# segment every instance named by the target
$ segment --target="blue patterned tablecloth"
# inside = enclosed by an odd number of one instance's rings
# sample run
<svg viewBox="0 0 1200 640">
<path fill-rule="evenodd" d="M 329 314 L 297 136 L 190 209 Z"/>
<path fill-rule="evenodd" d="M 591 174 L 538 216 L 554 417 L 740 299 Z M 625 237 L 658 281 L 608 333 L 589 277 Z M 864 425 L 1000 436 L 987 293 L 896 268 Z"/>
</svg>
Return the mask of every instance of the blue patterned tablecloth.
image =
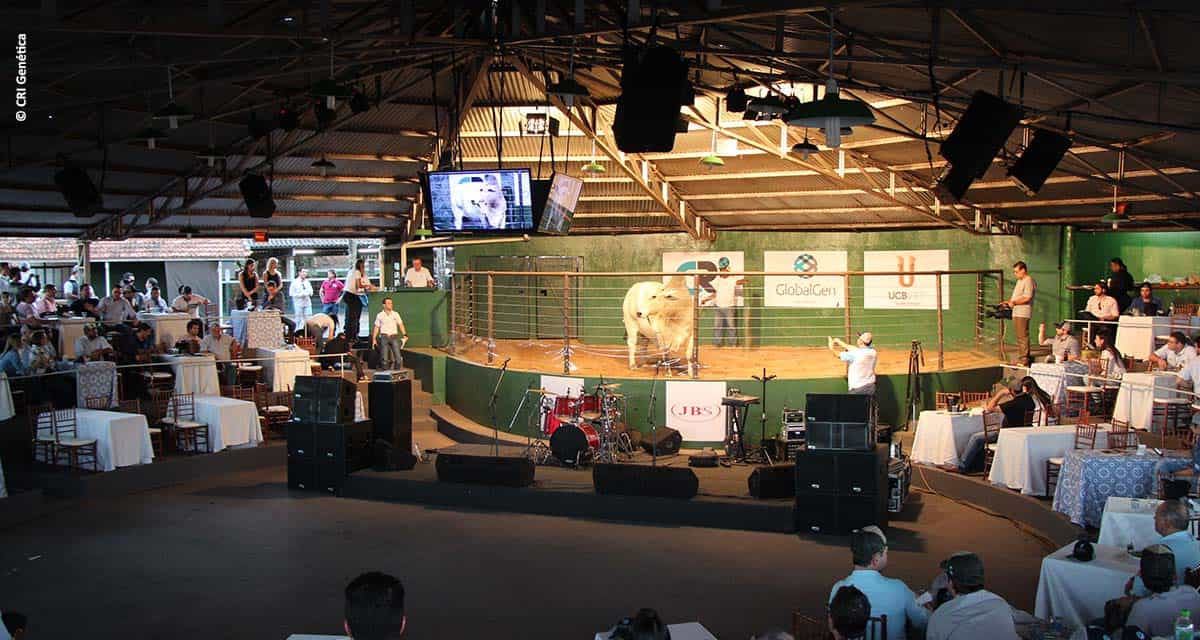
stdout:
<svg viewBox="0 0 1200 640">
<path fill-rule="evenodd" d="M 1102 450 L 1071 450 L 1065 457 L 1056 488 L 1053 504 L 1053 510 L 1066 514 L 1073 523 L 1083 526 L 1099 527 L 1105 503 L 1109 497 L 1143 498 L 1154 494 L 1153 466 L 1164 458 L 1151 454 L 1141 456 L 1129 453 L 1109 453 Z M 1169 457 L 1186 457 L 1185 452 L 1169 452 Z"/>
<path fill-rule="evenodd" d="M 109 397 L 109 407 L 116 406 L 118 402 L 117 370 L 114 362 L 104 361 L 93 361 L 80 365 L 76 368 L 77 380 L 77 407 L 86 407 L 86 399 L 90 397 Z"/>
</svg>

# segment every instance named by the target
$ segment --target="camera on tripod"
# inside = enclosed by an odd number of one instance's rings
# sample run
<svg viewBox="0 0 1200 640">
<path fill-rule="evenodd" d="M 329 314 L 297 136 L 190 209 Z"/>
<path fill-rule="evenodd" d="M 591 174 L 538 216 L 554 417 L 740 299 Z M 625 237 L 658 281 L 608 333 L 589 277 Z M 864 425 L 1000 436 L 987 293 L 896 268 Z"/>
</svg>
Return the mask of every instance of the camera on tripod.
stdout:
<svg viewBox="0 0 1200 640">
<path fill-rule="evenodd" d="M 984 311 L 984 315 L 989 318 L 998 319 L 1012 319 L 1012 308 L 1005 305 L 996 304 L 994 305 L 987 305 Z"/>
</svg>

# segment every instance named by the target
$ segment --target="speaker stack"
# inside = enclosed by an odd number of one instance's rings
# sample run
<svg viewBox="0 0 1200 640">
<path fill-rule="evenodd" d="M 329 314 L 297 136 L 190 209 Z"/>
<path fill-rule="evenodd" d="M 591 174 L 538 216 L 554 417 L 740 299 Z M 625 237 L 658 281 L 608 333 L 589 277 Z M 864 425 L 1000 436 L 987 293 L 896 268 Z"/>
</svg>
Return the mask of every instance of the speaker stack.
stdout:
<svg viewBox="0 0 1200 640">
<path fill-rule="evenodd" d="M 416 459 L 413 455 L 412 420 L 412 384 L 410 379 L 388 381 L 372 380 L 368 386 L 369 411 L 374 427 L 373 439 L 377 447 L 376 468 L 383 470 L 411 469 L 415 465 Z"/>
<path fill-rule="evenodd" d="M 288 450 L 288 484 L 291 488 L 340 494 L 346 477 L 349 473 L 370 466 L 373 429 L 371 420 L 354 421 L 355 386 L 342 378 L 321 376 L 297 376 L 293 392 L 294 418 L 287 430 Z"/>
<path fill-rule="evenodd" d="M 354 421 L 355 413 L 356 386 L 341 376 L 296 376 L 293 389 L 293 412 L 296 421 L 323 424 L 342 424 Z"/>
<path fill-rule="evenodd" d="M 247 174 L 239 183 L 239 189 L 246 205 L 247 211 L 250 217 L 259 218 L 270 218 L 276 210 L 276 205 L 273 199 L 271 188 L 264 177 L 258 174 Z"/>
<path fill-rule="evenodd" d="M 873 524 L 886 527 L 889 492 L 888 472 L 889 446 L 875 443 L 875 405 L 873 396 L 845 394 L 807 394 L 807 448 L 796 452 L 794 471 L 795 483 L 795 522 L 797 531 L 805 532 L 842 534 Z"/>
</svg>

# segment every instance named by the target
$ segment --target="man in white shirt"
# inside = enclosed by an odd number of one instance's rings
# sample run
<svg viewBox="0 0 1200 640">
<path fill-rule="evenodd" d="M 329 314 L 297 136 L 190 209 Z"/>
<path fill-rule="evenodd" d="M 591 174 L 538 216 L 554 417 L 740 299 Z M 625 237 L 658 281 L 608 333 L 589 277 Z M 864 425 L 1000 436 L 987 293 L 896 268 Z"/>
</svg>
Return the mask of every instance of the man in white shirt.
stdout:
<svg viewBox="0 0 1200 640">
<path fill-rule="evenodd" d="M 312 314 L 312 302 L 313 288 L 308 278 L 308 269 L 301 269 L 297 276 L 290 283 L 288 295 L 292 302 L 294 315 L 297 326 L 305 325 Z"/>
<path fill-rule="evenodd" d="M 381 368 L 386 369 L 399 368 L 402 364 L 401 350 L 408 337 L 404 324 L 398 313 L 394 311 L 392 298 L 385 298 L 383 302 L 383 308 L 376 317 L 372 334 L 371 347 L 380 349 L 380 356 Z"/>
<path fill-rule="evenodd" d="M 47 284 L 44 289 L 42 296 L 35 301 L 33 309 L 35 314 L 40 318 L 57 315 L 58 311 L 55 286 Z"/>
<path fill-rule="evenodd" d="M 159 286 L 153 286 L 150 291 L 149 296 L 145 299 L 144 306 L 144 311 L 151 313 L 169 313 L 171 309 L 170 305 L 161 296 L 161 292 Z"/>
<path fill-rule="evenodd" d="M 855 347 L 851 347 L 841 340 L 830 337 L 828 341 L 829 349 L 838 355 L 839 359 L 847 363 L 848 393 L 863 395 L 874 395 L 876 386 L 876 378 L 875 369 L 877 358 L 877 353 L 873 346 L 873 334 L 869 332 L 864 332 L 859 335 Z"/>
<path fill-rule="evenodd" d="M 1116 299 L 1108 294 L 1107 284 L 1097 282 L 1093 287 L 1094 295 L 1090 297 L 1086 304 L 1085 311 L 1085 319 L 1091 319 L 1103 321 L 1114 321 L 1118 319 L 1120 314 L 1119 304 Z"/>
<path fill-rule="evenodd" d="M 905 621 L 915 629 L 924 629 L 928 620 L 928 611 L 916 603 L 915 595 L 902 580 L 884 577 L 881 572 L 886 568 L 888 561 L 888 549 L 886 535 L 876 526 L 872 525 L 852 533 L 850 542 L 853 559 L 853 570 L 851 574 L 833 585 L 830 595 L 830 602 L 841 587 L 853 586 L 868 597 L 871 617 L 887 616 L 887 640 L 902 640 L 907 637 Z"/>
<path fill-rule="evenodd" d="M 984 567 L 979 557 L 972 553 L 953 555 L 946 563 L 946 572 L 949 579 L 949 590 L 954 599 L 943 604 L 930 616 L 925 636 L 926 640 L 1012 640 L 1017 638 L 1011 607 L 1003 598 L 984 589 Z"/>
<path fill-rule="evenodd" d="M 735 316 L 737 299 L 736 294 L 737 286 L 747 284 L 746 278 L 736 278 L 728 274 L 730 263 L 728 258 L 723 257 L 718 261 L 720 273 L 710 281 L 710 285 L 713 289 L 713 293 L 707 296 L 701 303 L 713 301 L 714 335 L 714 346 L 725 346 L 727 337 L 728 346 L 736 346 L 737 338 L 737 330 L 735 324 Z"/>
<path fill-rule="evenodd" d="M 1174 622 L 1182 609 L 1200 612 L 1200 595 L 1195 588 L 1180 584 L 1176 582 L 1177 571 L 1175 557 L 1170 548 L 1162 544 L 1155 544 L 1144 549 L 1140 561 L 1140 575 L 1149 593 L 1132 604 L 1126 624 L 1137 627 L 1149 637 L 1174 636 Z"/>
<path fill-rule="evenodd" d="M 412 260 L 412 266 L 404 273 L 404 283 L 406 287 L 425 288 L 429 288 L 436 287 L 436 281 L 431 274 L 429 270 L 422 265 L 422 259 L 415 256 Z"/>
<path fill-rule="evenodd" d="M 113 353 L 113 348 L 104 336 L 100 336 L 97 327 L 94 323 L 87 323 L 83 329 L 83 335 L 76 339 L 74 346 L 77 359 L 84 362 L 104 359 Z"/>
<path fill-rule="evenodd" d="M 106 329 L 119 331 L 127 334 L 130 330 L 123 323 L 130 320 L 134 325 L 138 324 L 137 316 L 132 306 L 122 294 L 122 287 L 114 286 L 109 297 L 102 298 L 95 309 Z"/>
<path fill-rule="evenodd" d="M 1018 260 L 1013 266 L 1013 273 L 1016 279 L 1012 296 L 999 304 L 1011 308 L 1013 324 L 1016 336 L 1018 363 L 1025 365 L 1030 364 L 1030 351 L 1029 326 L 1032 315 L 1032 306 L 1036 293 L 1036 284 L 1029 274 L 1026 263 Z"/>
<path fill-rule="evenodd" d="M 200 317 L 198 309 L 202 306 L 212 304 L 211 300 L 197 294 L 194 294 L 191 287 L 184 285 L 181 290 L 181 294 L 174 299 L 171 304 L 172 311 L 189 313 L 194 317 Z"/>
<path fill-rule="evenodd" d="M 199 352 L 212 353 L 218 362 L 227 362 L 231 360 L 232 356 L 231 352 L 233 339 L 229 336 L 225 335 L 219 323 L 213 322 L 209 328 L 209 334 L 202 339 L 199 344 Z"/>
<path fill-rule="evenodd" d="M 69 278 L 62 283 L 62 292 L 64 296 L 64 300 L 69 304 L 79 298 L 80 286 L 78 280 L 78 275 L 82 269 L 78 264 L 72 267 Z"/>
<path fill-rule="evenodd" d="M 1190 513 L 1186 504 L 1177 500 L 1165 500 L 1156 507 L 1154 518 L 1154 529 L 1162 537 L 1154 544 L 1164 546 L 1172 555 L 1176 571 L 1172 577 L 1172 583 L 1182 583 L 1186 570 L 1200 567 L 1200 545 L 1190 532 Z M 1148 595 L 1154 590 L 1144 580 L 1144 575 L 1131 577 L 1126 586 L 1126 593 L 1140 598 Z"/>
<path fill-rule="evenodd" d="M 1166 344 L 1155 351 L 1150 355 L 1149 359 L 1152 364 L 1172 371 L 1184 369 L 1192 360 L 1197 358 L 1197 349 L 1192 345 L 1188 344 L 1188 337 L 1182 331 L 1172 331 L 1168 337 Z"/>
<path fill-rule="evenodd" d="M 313 338 L 318 355 L 323 352 L 326 340 L 331 339 L 336 335 L 336 329 L 337 321 L 335 316 L 331 316 L 325 313 L 319 313 L 309 316 L 305 324 L 305 332 L 307 336 Z"/>
</svg>

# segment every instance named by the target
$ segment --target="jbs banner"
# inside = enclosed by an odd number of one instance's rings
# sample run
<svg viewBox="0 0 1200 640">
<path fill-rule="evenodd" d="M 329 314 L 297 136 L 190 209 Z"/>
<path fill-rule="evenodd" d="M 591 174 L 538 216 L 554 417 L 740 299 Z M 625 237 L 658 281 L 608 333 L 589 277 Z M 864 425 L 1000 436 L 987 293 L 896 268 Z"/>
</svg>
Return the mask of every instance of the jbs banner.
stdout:
<svg viewBox="0 0 1200 640">
<path fill-rule="evenodd" d="M 764 272 L 795 272 L 796 276 L 766 276 L 764 303 L 767 307 L 813 308 L 841 308 L 844 304 L 844 280 L 842 276 L 812 276 L 818 272 L 843 272 L 847 270 L 847 251 L 764 251 Z"/>
<path fill-rule="evenodd" d="M 744 270 L 744 257 L 742 251 L 729 251 L 725 252 L 667 252 L 662 255 L 663 272 L 675 272 L 683 274 L 700 274 L 686 279 L 689 290 L 693 292 L 696 286 L 700 287 L 701 306 L 715 306 L 715 293 L 712 282 L 723 265 L 728 267 L 730 272 L 735 273 Z M 741 287 L 737 287 L 736 306 L 743 306 Z M 664 284 L 671 278 L 665 275 Z"/>
<path fill-rule="evenodd" d="M 697 442 L 717 442 L 723 440 L 725 435 L 725 408 L 720 401 L 726 394 L 726 382 L 667 381 L 665 385 L 666 405 L 666 426 L 679 430 L 684 441 Z"/>
<path fill-rule="evenodd" d="M 914 272 L 948 270 L 950 265 L 949 250 L 914 250 L 910 251 L 864 251 L 864 271 L 900 272 L 896 275 L 864 276 L 864 309 L 936 309 L 937 301 L 936 275 L 913 275 Z M 950 276 L 942 276 L 942 309 L 950 308 Z"/>
</svg>

